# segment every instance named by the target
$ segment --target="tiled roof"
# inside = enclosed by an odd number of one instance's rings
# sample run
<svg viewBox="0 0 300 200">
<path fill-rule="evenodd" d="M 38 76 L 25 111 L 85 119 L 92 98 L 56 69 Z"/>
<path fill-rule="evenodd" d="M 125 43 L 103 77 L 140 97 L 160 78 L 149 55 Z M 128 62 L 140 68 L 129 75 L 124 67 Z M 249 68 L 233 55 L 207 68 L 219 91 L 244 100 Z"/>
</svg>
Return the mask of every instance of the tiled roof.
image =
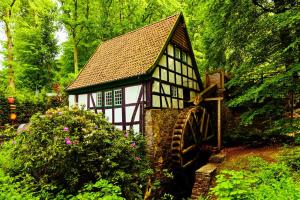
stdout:
<svg viewBox="0 0 300 200">
<path fill-rule="evenodd" d="M 83 69 L 82 69 L 77 78 L 66 90 L 74 90 L 100 84 L 145 74 L 153 66 L 161 52 L 180 15 L 179 13 L 178 15 L 171 16 L 163 20 L 117 37 L 102 43 L 96 50 Z"/>
</svg>

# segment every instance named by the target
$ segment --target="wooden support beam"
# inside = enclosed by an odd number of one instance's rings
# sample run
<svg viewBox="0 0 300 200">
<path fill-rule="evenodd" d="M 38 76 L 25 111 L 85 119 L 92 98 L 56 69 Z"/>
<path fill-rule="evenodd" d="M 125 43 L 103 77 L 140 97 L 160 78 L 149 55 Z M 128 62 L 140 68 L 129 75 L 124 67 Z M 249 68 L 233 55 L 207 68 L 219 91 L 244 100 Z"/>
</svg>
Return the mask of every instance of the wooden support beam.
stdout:
<svg viewBox="0 0 300 200">
<path fill-rule="evenodd" d="M 185 164 L 184 163 L 183 168 L 185 168 L 189 167 L 192 163 L 196 161 L 196 158 L 192 159 L 194 160 L 191 160 Z"/>
<path fill-rule="evenodd" d="M 217 146 L 220 151 L 221 147 L 221 100 L 218 100 L 218 113 L 217 111 L 218 115 L 217 123 L 218 125 L 218 141 Z"/>
<path fill-rule="evenodd" d="M 207 113 L 207 118 L 206 123 L 204 136 L 204 140 L 207 141 L 208 125 L 209 126 L 210 115 L 208 114 Z"/>
<path fill-rule="evenodd" d="M 182 150 L 182 154 L 185 154 L 190 151 L 196 148 L 196 145 L 192 145 L 187 148 Z"/>
<path fill-rule="evenodd" d="M 219 101 L 223 100 L 223 97 L 208 97 L 210 98 L 205 98 L 204 101 Z"/>
</svg>

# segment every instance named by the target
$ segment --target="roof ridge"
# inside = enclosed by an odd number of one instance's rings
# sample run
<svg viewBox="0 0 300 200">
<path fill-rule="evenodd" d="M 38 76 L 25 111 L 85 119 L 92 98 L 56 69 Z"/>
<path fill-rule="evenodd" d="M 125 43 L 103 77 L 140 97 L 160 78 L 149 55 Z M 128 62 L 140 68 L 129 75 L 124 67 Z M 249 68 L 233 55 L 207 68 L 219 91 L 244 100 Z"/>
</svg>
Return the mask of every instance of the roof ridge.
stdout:
<svg viewBox="0 0 300 200">
<path fill-rule="evenodd" d="M 154 25 L 158 23 L 160 23 L 164 21 L 169 19 L 170 18 L 174 17 L 178 15 L 178 18 L 181 14 L 181 12 L 176 12 L 176 13 L 163 19 L 159 21 L 154 22 L 150 24 L 148 24 L 137 29 L 135 29 L 131 31 L 125 33 L 117 36 L 108 40 L 102 42 L 99 46 L 103 45 L 103 44 L 113 40 L 117 39 L 126 35 L 128 35 L 141 30 L 147 27 Z"/>
</svg>

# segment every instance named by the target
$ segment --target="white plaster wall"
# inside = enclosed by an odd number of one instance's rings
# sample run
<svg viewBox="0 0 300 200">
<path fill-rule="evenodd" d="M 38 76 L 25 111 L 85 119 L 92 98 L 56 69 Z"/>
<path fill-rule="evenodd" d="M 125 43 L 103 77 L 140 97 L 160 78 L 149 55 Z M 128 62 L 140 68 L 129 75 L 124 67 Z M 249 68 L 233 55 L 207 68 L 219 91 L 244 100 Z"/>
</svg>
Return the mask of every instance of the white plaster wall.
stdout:
<svg viewBox="0 0 300 200">
<path fill-rule="evenodd" d="M 105 109 L 105 117 L 109 120 L 107 121 L 112 122 L 112 109 Z"/>
<path fill-rule="evenodd" d="M 155 92 L 160 92 L 160 86 L 159 88 L 160 84 L 158 81 L 154 81 L 152 85 L 152 91 Z"/>
<path fill-rule="evenodd" d="M 167 81 L 167 70 L 162 68 L 161 69 L 161 79 Z"/>
<path fill-rule="evenodd" d="M 168 65 L 169 69 L 174 70 L 175 68 L 175 64 L 174 59 L 169 57 L 168 60 Z"/>
<path fill-rule="evenodd" d="M 136 103 L 137 103 L 138 97 L 141 89 L 141 85 L 137 85 L 137 86 L 126 87 L 125 90 L 125 104 Z"/>
<path fill-rule="evenodd" d="M 163 55 L 159 63 L 159 65 L 166 67 L 167 67 L 167 63 L 166 65 L 167 59 L 165 55 Z"/>
<path fill-rule="evenodd" d="M 122 130 L 122 126 L 120 125 L 115 125 L 115 128 L 119 130 Z"/>
<path fill-rule="evenodd" d="M 69 103 L 69 107 L 71 107 L 75 106 L 75 95 L 69 95 L 68 98 Z"/>
<path fill-rule="evenodd" d="M 131 120 L 134 110 L 135 106 L 128 106 L 125 108 L 126 114 L 126 122 L 131 122 Z"/>
<path fill-rule="evenodd" d="M 92 96 L 94 100 L 95 106 L 97 106 L 96 93 L 92 93 Z M 94 106 L 92 102 L 92 101 L 91 97 L 89 101 L 90 101 L 90 105 L 89 103 L 90 107 L 93 107 Z"/>
<path fill-rule="evenodd" d="M 160 97 L 157 95 L 152 95 L 152 103 L 154 107 L 160 107 Z"/>
<path fill-rule="evenodd" d="M 157 66 L 153 74 L 153 77 L 159 78 L 159 68 Z"/>
<path fill-rule="evenodd" d="M 140 125 L 139 124 L 133 125 L 132 129 L 133 128 L 134 133 L 139 133 L 140 131 L 140 127 L 139 129 Z"/>
<path fill-rule="evenodd" d="M 169 44 L 168 47 L 168 54 L 172 56 L 174 56 L 174 50 L 173 45 Z"/>
<path fill-rule="evenodd" d="M 115 119 L 116 124 L 118 122 L 122 122 L 122 108 L 117 108 L 113 111 L 115 112 L 115 117 L 114 115 Z"/>
<path fill-rule="evenodd" d="M 172 107 L 174 108 L 178 108 L 178 100 L 176 99 L 172 99 Z"/>
<path fill-rule="evenodd" d="M 87 94 L 81 94 L 79 95 L 78 96 L 78 106 L 80 107 L 84 106 L 85 111 L 87 108 Z"/>
</svg>

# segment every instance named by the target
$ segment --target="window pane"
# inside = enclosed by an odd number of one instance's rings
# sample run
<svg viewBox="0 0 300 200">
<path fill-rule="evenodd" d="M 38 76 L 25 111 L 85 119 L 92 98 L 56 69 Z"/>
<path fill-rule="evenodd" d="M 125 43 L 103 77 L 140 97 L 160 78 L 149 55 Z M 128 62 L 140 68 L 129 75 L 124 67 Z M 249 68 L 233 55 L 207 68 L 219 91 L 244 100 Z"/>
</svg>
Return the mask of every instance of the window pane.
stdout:
<svg viewBox="0 0 300 200">
<path fill-rule="evenodd" d="M 122 90 L 120 89 L 116 90 L 114 92 L 114 101 L 115 105 L 121 105 L 122 103 Z"/>
<path fill-rule="evenodd" d="M 108 91 L 106 92 L 105 93 L 105 106 L 112 106 L 112 91 Z"/>
<path fill-rule="evenodd" d="M 96 106 L 98 107 L 102 107 L 102 92 L 98 92 L 96 95 Z"/>
</svg>

